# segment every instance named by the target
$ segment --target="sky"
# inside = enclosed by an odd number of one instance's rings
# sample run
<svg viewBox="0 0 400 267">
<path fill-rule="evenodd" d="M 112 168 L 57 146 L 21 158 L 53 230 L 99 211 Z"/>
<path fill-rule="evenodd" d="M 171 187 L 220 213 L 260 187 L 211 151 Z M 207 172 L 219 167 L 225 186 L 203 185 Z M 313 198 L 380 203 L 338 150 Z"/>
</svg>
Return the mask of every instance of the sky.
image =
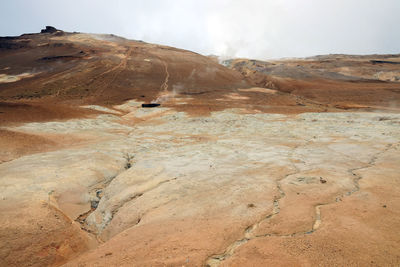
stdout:
<svg viewBox="0 0 400 267">
<path fill-rule="evenodd" d="M 0 36 L 15 36 L 24 33 L 38 32 L 48 24 L 65 31 L 74 31 L 90 33 L 110 33 L 132 39 L 182 48 L 206 55 L 217 55 L 223 58 L 242 57 L 260 59 L 291 57 L 301 57 L 334 53 L 357 54 L 378 54 L 400 53 L 400 0 L 141 0 L 12 0 L 0 0 Z"/>
</svg>

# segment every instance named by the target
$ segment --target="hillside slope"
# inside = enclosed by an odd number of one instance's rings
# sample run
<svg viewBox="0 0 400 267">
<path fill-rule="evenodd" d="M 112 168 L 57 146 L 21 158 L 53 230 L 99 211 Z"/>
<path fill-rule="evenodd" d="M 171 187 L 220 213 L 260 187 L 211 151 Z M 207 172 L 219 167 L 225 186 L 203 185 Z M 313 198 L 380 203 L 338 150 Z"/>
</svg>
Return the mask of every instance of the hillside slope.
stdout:
<svg viewBox="0 0 400 267">
<path fill-rule="evenodd" d="M 197 98 L 214 99 L 226 92 L 235 88 L 248 87 L 241 75 L 220 65 L 212 59 L 189 51 L 163 46 L 128 40 L 111 35 L 106 35 L 75 33 L 68 33 L 57 30 L 53 31 L 44 31 L 38 34 L 25 34 L 18 37 L 0 37 L 0 102 L 0 109 L 7 109 L 5 102 L 12 102 L 19 101 L 29 105 L 52 104 L 74 106 L 89 104 L 96 104 L 109 105 L 120 104 L 129 99 L 139 99 L 146 102 L 157 101 L 164 101 L 171 96 L 177 95 L 188 98 L 196 94 Z"/>
<path fill-rule="evenodd" d="M 236 59 L 224 61 L 225 65 L 242 73 L 249 81 L 258 86 L 276 89 L 332 107 L 344 109 L 374 110 L 389 110 L 400 107 L 400 55 L 371 55 L 363 56 L 341 55 L 327 55 L 301 59 L 289 59 L 265 61 L 244 59 Z"/>
</svg>

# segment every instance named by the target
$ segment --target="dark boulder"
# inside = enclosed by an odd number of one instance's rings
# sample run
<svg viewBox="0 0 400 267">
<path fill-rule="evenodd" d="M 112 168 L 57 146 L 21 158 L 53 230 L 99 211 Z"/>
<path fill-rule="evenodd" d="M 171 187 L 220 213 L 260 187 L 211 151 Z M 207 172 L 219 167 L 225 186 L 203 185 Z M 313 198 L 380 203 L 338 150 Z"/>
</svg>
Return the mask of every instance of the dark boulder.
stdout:
<svg viewBox="0 0 400 267">
<path fill-rule="evenodd" d="M 55 33 L 60 31 L 54 27 L 50 26 L 46 26 L 46 28 L 41 30 L 41 33 Z"/>
</svg>

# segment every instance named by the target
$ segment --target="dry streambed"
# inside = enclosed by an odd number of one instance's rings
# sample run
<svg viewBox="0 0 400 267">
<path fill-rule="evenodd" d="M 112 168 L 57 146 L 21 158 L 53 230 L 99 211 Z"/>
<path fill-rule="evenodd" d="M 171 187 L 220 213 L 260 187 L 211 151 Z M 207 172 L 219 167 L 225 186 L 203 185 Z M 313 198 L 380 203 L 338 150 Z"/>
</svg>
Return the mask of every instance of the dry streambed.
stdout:
<svg viewBox="0 0 400 267">
<path fill-rule="evenodd" d="M 377 113 L 308 113 L 292 116 L 273 114 L 246 114 L 238 109 L 215 112 L 209 117 L 190 117 L 183 113 L 163 108 L 141 110 L 138 103 L 132 101 L 115 108 L 129 113 L 123 116 L 118 113 L 91 118 L 61 122 L 30 123 L 6 129 L 26 133 L 95 136 L 90 143 L 73 148 L 25 156 L 0 165 L 0 211 L 1 265 L 18 264 L 61 264 L 83 254 L 69 264 L 105 265 L 128 265 L 133 262 L 139 265 L 231 265 L 249 263 L 258 258 L 252 265 L 279 259 L 282 255 L 273 250 L 266 256 L 271 240 L 307 240 L 309 236 L 319 234 L 329 238 L 331 229 L 340 228 L 328 211 L 359 195 L 377 199 L 384 194 L 395 194 L 400 182 L 394 173 L 399 173 L 400 115 Z M 388 251 L 382 261 L 398 261 L 399 250 L 391 246 L 400 242 L 400 237 L 394 236 L 388 246 L 383 239 L 381 246 Z M 307 257 L 290 254 L 291 259 L 306 264 L 311 262 Z M 377 189 L 372 193 L 364 193 L 361 183 L 365 178 L 366 187 Z M 386 209 L 391 211 L 387 218 L 398 215 L 391 204 Z M 266 249 L 262 257 L 254 252 L 254 248 Z M 391 188 L 379 185 L 386 182 L 385 177 L 390 177 Z M 400 230 L 398 224 L 392 222 L 390 231 Z M 378 234 L 377 229 L 370 229 L 369 234 Z"/>
</svg>

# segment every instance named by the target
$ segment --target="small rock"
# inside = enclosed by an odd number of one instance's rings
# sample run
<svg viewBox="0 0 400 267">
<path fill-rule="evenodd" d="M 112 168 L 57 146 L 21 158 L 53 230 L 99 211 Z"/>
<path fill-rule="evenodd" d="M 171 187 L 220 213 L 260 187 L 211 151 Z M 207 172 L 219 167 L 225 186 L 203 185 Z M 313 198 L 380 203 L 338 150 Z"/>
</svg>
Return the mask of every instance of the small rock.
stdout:
<svg viewBox="0 0 400 267">
<path fill-rule="evenodd" d="M 126 162 L 125 169 L 128 169 L 132 167 L 130 166 L 132 166 L 130 162 L 128 162 L 127 164 Z"/>
<path fill-rule="evenodd" d="M 327 182 L 326 180 L 321 177 L 320 178 L 320 182 L 324 184 Z"/>
<path fill-rule="evenodd" d="M 103 194 L 103 191 L 101 190 L 97 190 L 96 192 L 96 196 L 97 198 L 101 198 Z"/>
<path fill-rule="evenodd" d="M 99 201 L 91 201 L 91 207 L 92 209 L 96 209 L 98 206 Z"/>
</svg>

